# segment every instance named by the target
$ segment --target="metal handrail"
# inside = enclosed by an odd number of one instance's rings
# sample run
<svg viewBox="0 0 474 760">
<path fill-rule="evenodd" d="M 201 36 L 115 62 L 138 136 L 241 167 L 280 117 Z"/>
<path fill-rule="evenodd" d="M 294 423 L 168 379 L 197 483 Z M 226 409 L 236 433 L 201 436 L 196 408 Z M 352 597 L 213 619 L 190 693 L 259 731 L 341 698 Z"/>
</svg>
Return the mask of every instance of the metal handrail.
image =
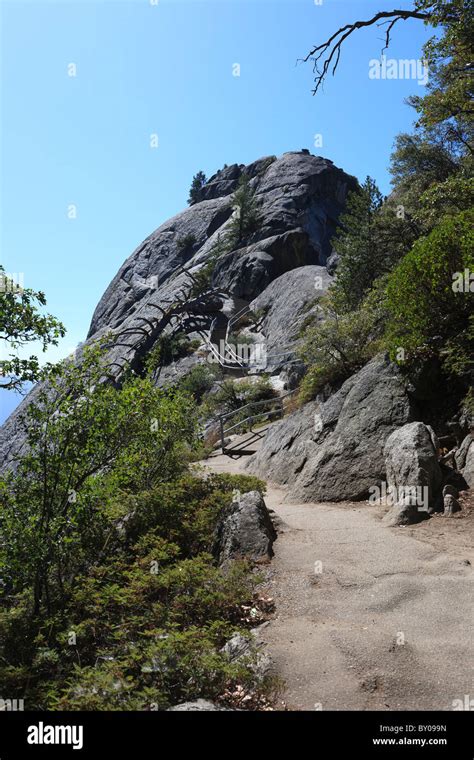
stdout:
<svg viewBox="0 0 474 760">
<path fill-rule="evenodd" d="M 233 430 L 250 421 L 254 421 L 261 417 L 267 417 L 274 414 L 281 414 L 283 411 L 283 406 L 281 403 L 277 409 L 271 409 L 267 411 L 260 413 L 256 415 L 251 415 L 236 423 L 230 427 L 224 429 L 224 433 L 229 433 Z"/>
<path fill-rule="evenodd" d="M 233 365 L 226 362 L 226 357 L 221 354 L 216 348 L 211 341 L 210 337 L 212 334 L 214 326 L 216 319 L 214 319 L 209 329 L 209 334 L 200 333 L 204 339 L 207 350 L 216 358 L 218 363 L 224 368 L 229 369 L 236 369 L 235 365 L 236 364 L 242 369 L 246 369 L 245 365 L 238 361 Z"/>
<path fill-rule="evenodd" d="M 230 331 L 232 325 L 236 323 L 239 319 L 251 310 L 248 304 L 243 307 L 235 314 L 228 320 L 225 339 L 228 343 L 228 338 Z"/>
<path fill-rule="evenodd" d="M 219 415 L 219 419 L 224 420 L 252 406 L 252 407 L 261 406 L 261 405 L 280 402 L 285 397 L 294 393 L 294 391 L 290 391 L 280 396 L 269 399 L 263 399 L 259 401 L 250 402 L 237 409 L 235 409 L 228 413 L 221 415 Z"/>
<path fill-rule="evenodd" d="M 226 330 L 224 341 L 225 342 L 226 350 L 229 350 L 230 354 L 234 359 L 237 363 L 241 364 L 240 360 L 236 353 L 233 350 L 229 341 L 229 337 L 232 325 L 242 316 L 250 310 L 249 305 L 246 305 L 228 320 Z"/>
<path fill-rule="evenodd" d="M 226 414 L 219 415 L 218 419 L 220 424 L 221 442 L 222 453 L 225 453 L 225 434 L 249 421 L 255 420 L 260 417 L 279 413 L 284 415 L 284 407 L 283 400 L 289 396 L 294 394 L 296 390 L 292 390 L 275 398 L 265 399 L 258 401 L 250 402 Z M 224 426 L 226 420 L 235 415 L 250 407 L 259 407 L 265 404 L 269 405 L 274 404 L 278 404 L 278 409 L 273 409 L 254 415 L 248 415 L 245 419 L 226 429 Z"/>
</svg>

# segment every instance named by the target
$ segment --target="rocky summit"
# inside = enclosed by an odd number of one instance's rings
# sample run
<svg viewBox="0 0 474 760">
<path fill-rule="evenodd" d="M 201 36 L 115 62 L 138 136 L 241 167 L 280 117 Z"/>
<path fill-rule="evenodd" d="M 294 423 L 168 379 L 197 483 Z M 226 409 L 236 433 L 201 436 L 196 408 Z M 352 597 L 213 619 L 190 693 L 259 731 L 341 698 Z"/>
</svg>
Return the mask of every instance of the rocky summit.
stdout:
<svg viewBox="0 0 474 760">
<path fill-rule="evenodd" d="M 259 227 L 242 247 L 227 253 L 220 259 L 213 275 L 213 284 L 249 302 L 261 294 L 274 279 L 291 270 L 306 265 L 324 266 L 331 252 L 331 239 L 336 231 L 338 217 L 344 205 L 348 192 L 356 187 L 356 180 L 338 168 L 329 160 L 302 152 L 288 152 L 278 159 L 274 156 L 260 159 L 249 165 L 233 165 L 222 170 L 212 177 L 202 189 L 202 199 L 166 222 L 141 243 L 120 268 L 99 302 L 92 317 L 88 338 L 96 336 L 103 330 L 134 325 L 139 316 L 153 315 L 149 304 L 173 297 L 183 285 L 182 265 L 194 273 L 205 264 L 215 244 L 226 231 L 233 213 L 232 196 L 242 175 L 246 176 L 258 202 L 260 215 Z"/>
</svg>

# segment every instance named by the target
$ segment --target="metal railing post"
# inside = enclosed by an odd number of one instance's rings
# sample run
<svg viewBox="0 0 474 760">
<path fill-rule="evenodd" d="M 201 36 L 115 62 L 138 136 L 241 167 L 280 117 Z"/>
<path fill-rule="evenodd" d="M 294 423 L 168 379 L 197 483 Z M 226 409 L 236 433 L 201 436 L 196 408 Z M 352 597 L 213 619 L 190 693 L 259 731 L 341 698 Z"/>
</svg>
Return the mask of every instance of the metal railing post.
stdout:
<svg viewBox="0 0 474 760">
<path fill-rule="evenodd" d="M 221 416 L 220 418 L 220 424 L 221 442 L 222 454 L 225 454 L 225 447 L 224 428 L 224 422 Z"/>
</svg>

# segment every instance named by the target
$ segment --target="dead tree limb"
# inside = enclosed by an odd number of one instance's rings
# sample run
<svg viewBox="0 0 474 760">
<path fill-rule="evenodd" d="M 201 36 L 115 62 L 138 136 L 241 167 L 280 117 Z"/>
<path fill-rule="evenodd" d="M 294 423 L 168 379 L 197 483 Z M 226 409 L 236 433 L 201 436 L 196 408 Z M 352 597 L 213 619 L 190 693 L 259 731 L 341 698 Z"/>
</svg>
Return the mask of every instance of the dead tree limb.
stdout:
<svg viewBox="0 0 474 760">
<path fill-rule="evenodd" d="M 120 333 L 121 337 L 122 336 L 126 334 L 132 334 L 136 333 L 148 336 L 149 333 L 143 328 L 136 326 L 134 327 L 127 328 Z"/>
<path fill-rule="evenodd" d="M 323 43 L 314 47 L 302 61 L 306 62 L 310 59 L 314 60 L 313 69 L 316 74 L 313 94 L 317 93 L 332 66 L 332 76 L 336 72 L 340 59 L 342 45 L 352 33 L 359 29 L 372 26 L 375 24 L 380 25 L 389 24 L 385 33 L 385 50 L 390 42 L 390 34 L 395 24 L 401 20 L 414 19 L 428 21 L 433 17 L 431 13 L 414 10 L 395 10 L 391 11 L 382 11 L 377 13 L 370 19 L 363 21 L 357 21 L 342 27 Z M 377 23 L 382 20 L 382 24 Z"/>
<path fill-rule="evenodd" d="M 185 268 L 181 264 L 178 268 L 178 272 L 186 275 L 190 277 L 193 283 L 197 283 L 197 281 L 193 274 L 189 271 L 190 270 Z"/>
<path fill-rule="evenodd" d="M 154 329 L 154 326 L 152 322 L 148 319 L 144 317 L 136 317 L 135 319 L 138 321 L 143 321 L 147 323 L 151 329 Z"/>
</svg>

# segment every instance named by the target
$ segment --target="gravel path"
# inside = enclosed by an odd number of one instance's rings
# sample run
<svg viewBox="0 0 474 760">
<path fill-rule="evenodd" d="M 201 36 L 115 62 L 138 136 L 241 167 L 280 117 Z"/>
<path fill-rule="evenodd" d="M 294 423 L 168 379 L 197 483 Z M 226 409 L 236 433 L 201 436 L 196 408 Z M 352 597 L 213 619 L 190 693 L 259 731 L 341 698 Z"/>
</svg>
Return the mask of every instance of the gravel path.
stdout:
<svg viewBox="0 0 474 760">
<path fill-rule="evenodd" d="M 438 516 L 411 528 L 387 528 L 379 524 L 383 511 L 366 503 L 316 504 L 292 504 L 284 501 L 289 491 L 269 485 L 265 503 L 275 512 L 279 535 L 269 573 L 268 590 L 276 601 L 276 616 L 260 633 L 287 687 L 281 698 L 290 709 L 322 710 L 452 710 L 454 700 L 474 699 L 473 671 L 473 621 L 474 513 L 448 519 Z M 242 461 L 216 455 L 203 464 L 213 471 L 240 472 Z"/>
</svg>

